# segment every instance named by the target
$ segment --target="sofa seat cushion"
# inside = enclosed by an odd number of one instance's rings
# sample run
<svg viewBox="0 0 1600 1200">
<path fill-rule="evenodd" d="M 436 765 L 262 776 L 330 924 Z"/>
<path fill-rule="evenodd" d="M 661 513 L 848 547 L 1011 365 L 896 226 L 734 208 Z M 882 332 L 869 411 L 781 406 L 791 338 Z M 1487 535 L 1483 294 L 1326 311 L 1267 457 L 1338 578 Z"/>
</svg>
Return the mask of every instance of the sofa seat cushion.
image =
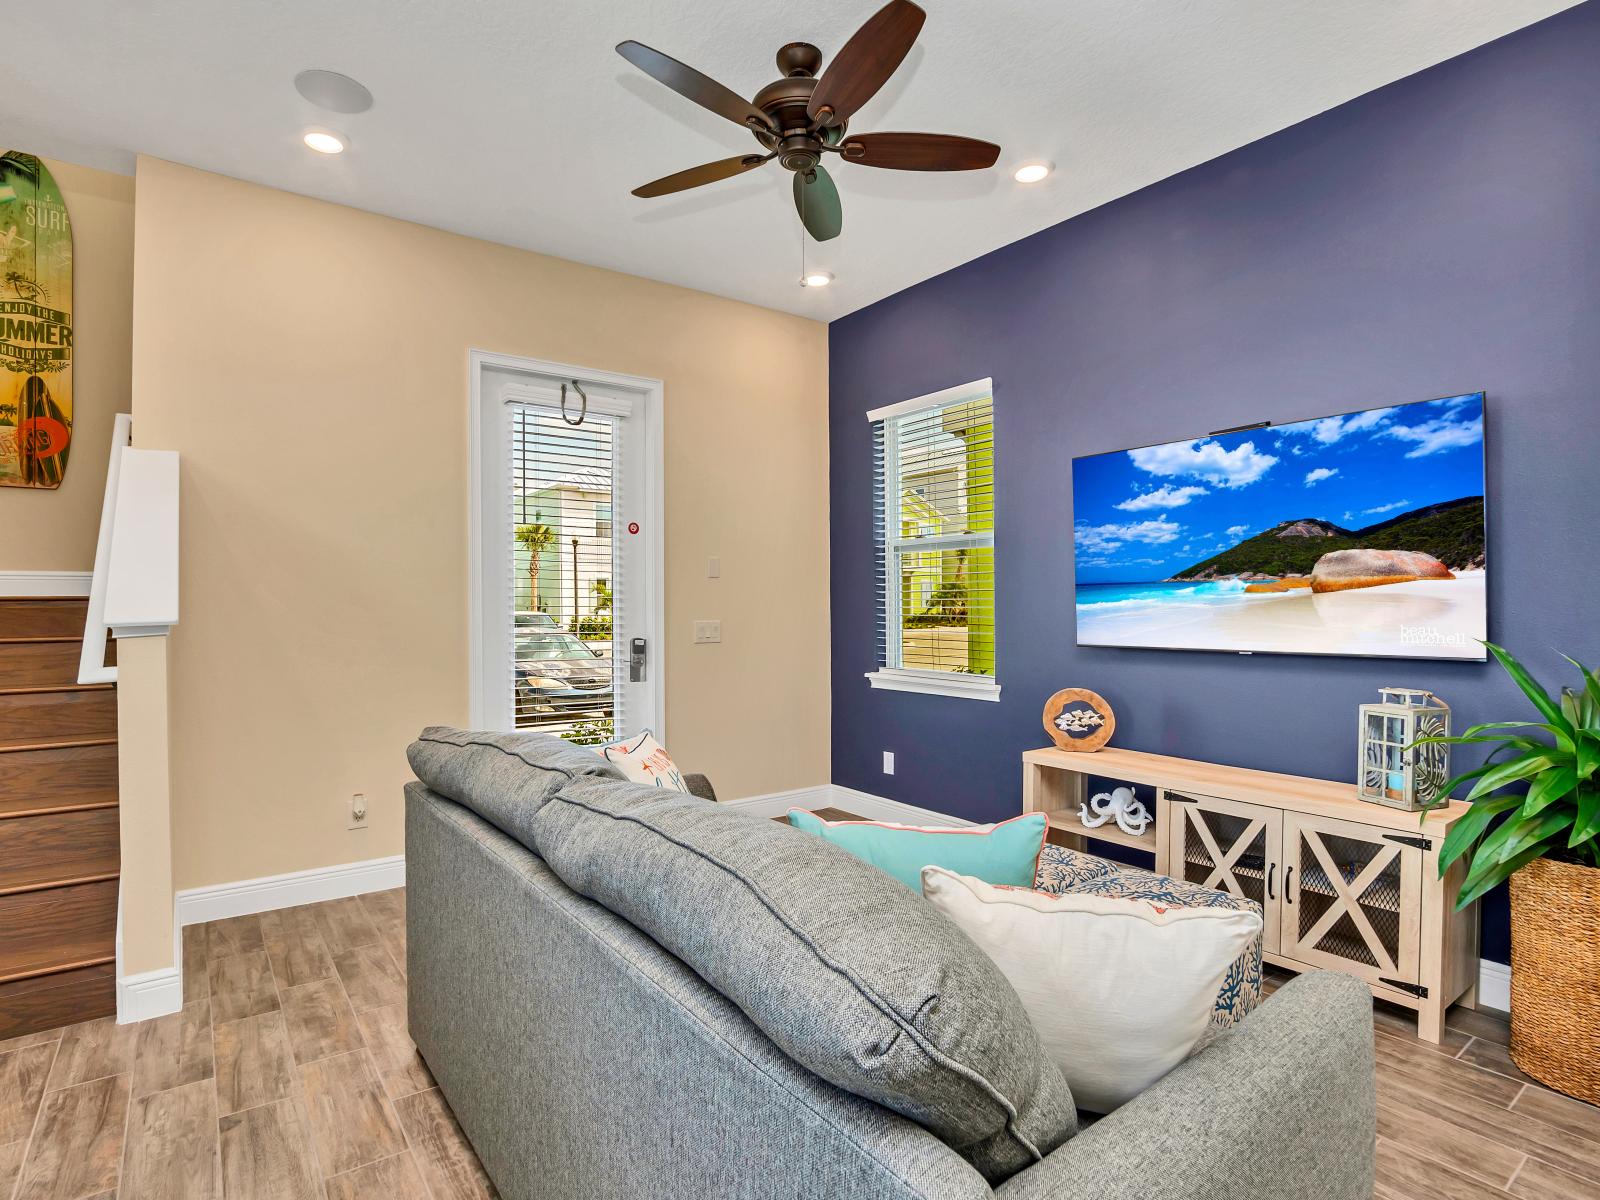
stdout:
<svg viewBox="0 0 1600 1200">
<path fill-rule="evenodd" d="M 1076 1130 L 1075 1104 L 1060 1071 L 1049 1061 L 1015 991 L 994 963 L 942 914 L 888 875 L 828 842 L 766 819 L 632 784 L 590 778 L 569 782 L 532 819 L 536 850 L 569 887 L 630 921 L 690 967 L 737 1006 L 790 1058 L 844 1090 L 871 1100 L 922 1124 L 967 1159 L 992 1182 L 1003 1180 L 1066 1141 Z"/>
<path fill-rule="evenodd" d="M 620 773 L 591 749 L 574 745 L 557 737 L 543 733 L 470 731 L 440 725 L 425 728 L 407 750 L 408 762 L 419 780 L 432 790 L 468 808 L 533 850 L 530 824 L 534 815 L 563 785 L 582 775 L 621 779 Z"/>
</svg>

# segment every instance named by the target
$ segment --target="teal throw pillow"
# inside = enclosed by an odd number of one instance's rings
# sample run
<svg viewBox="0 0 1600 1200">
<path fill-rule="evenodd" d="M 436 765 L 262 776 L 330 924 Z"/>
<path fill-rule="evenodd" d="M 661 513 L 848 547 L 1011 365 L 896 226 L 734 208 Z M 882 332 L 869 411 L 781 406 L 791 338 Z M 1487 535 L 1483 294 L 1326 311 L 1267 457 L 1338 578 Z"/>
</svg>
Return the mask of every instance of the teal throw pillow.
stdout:
<svg viewBox="0 0 1600 1200">
<path fill-rule="evenodd" d="M 1048 828 L 1047 817 L 1041 813 L 1026 814 L 997 824 L 960 827 L 921 827 L 863 820 L 827 821 L 808 811 L 793 808 L 787 815 L 791 826 L 821 836 L 880 868 L 920 894 L 922 867 L 933 865 L 998 886 L 1032 888 Z"/>
</svg>

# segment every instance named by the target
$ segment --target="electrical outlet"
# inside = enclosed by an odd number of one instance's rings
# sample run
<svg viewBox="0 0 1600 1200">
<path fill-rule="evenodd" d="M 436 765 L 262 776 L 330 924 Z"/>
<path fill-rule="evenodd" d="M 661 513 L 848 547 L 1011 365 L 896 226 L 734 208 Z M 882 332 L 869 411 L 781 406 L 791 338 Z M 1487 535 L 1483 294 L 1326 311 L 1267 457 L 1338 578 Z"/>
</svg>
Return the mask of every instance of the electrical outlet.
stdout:
<svg viewBox="0 0 1600 1200">
<path fill-rule="evenodd" d="M 883 773 L 887 775 L 893 775 L 895 771 L 894 753 L 890 751 L 883 751 Z"/>
<path fill-rule="evenodd" d="M 720 620 L 695 620 L 694 625 L 694 643 L 699 644 L 721 643 L 721 625 Z"/>
<path fill-rule="evenodd" d="M 368 813 L 366 800 L 364 794 L 353 794 L 350 799 L 347 829 L 366 829 Z"/>
</svg>

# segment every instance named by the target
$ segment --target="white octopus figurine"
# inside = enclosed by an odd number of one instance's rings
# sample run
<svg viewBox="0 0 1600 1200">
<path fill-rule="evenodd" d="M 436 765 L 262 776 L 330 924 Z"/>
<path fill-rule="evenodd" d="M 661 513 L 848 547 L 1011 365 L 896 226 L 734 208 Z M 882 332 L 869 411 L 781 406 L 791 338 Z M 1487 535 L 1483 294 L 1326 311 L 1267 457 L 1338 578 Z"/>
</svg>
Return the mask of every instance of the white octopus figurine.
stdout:
<svg viewBox="0 0 1600 1200">
<path fill-rule="evenodd" d="M 1080 806 L 1080 821 L 1086 828 L 1096 828 L 1114 819 L 1121 830 L 1131 836 L 1141 836 L 1153 818 L 1131 788 L 1118 786 L 1111 794 L 1102 793 L 1095 796 L 1086 804 Z"/>
</svg>

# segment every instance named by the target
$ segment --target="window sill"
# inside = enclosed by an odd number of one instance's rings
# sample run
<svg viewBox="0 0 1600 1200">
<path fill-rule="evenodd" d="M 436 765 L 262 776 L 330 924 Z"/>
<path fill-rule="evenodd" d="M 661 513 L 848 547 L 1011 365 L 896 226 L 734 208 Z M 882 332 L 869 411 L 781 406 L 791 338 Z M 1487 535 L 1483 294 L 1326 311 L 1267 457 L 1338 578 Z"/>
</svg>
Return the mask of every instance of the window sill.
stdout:
<svg viewBox="0 0 1600 1200">
<path fill-rule="evenodd" d="M 1000 699 L 1001 685 L 994 680 L 978 676 L 953 676 L 949 678 L 940 678 L 926 674 L 883 669 L 865 674 L 872 688 L 996 702 Z"/>
</svg>

